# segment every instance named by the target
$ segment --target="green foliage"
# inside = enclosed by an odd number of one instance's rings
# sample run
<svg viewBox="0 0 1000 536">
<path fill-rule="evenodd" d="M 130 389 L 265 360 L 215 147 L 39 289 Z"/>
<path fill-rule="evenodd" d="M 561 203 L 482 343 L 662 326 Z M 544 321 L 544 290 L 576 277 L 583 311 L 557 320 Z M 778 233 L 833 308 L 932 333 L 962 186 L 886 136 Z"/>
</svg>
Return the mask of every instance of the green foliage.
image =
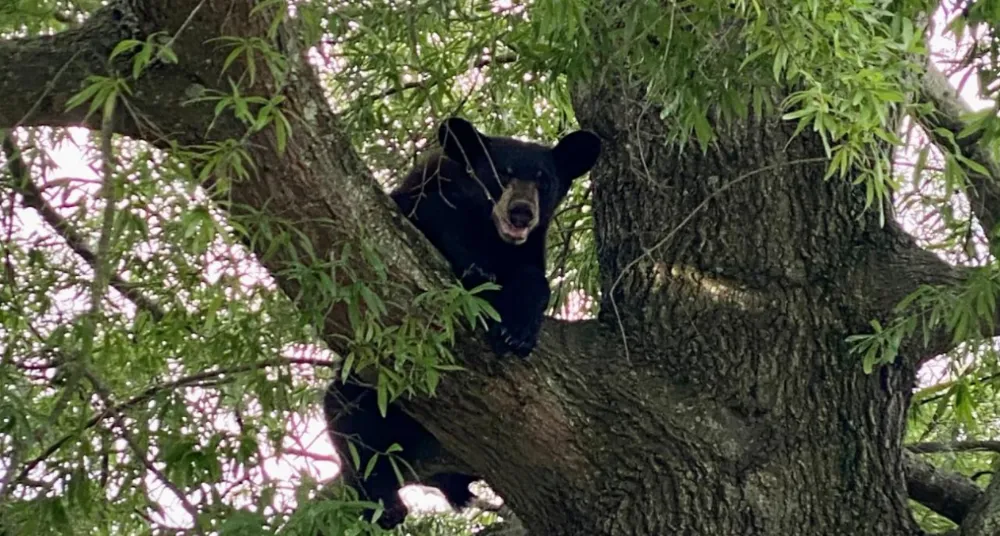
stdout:
<svg viewBox="0 0 1000 536">
<path fill-rule="evenodd" d="M 68 218 L 73 233 L 102 239 L 112 245 L 100 262 L 129 277 L 101 299 L 100 315 L 83 316 L 73 297 L 88 303 L 87 265 L 63 249 L 37 246 L 25 238 L 4 240 L 2 254 L 11 271 L 0 289 L 0 344 L 6 356 L 0 364 L 0 413 L 4 429 L 0 445 L 16 471 L 41 475 L 48 484 L 41 488 L 15 475 L 0 486 L 0 493 L 18 500 L 0 501 L 0 525 L 19 533 L 138 532 L 171 501 L 174 513 L 152 522 L 171 524 L 178 511 L 196 512 L 199 528 L 223 533 L 378 534 L 380 530 L 358 523 L 361 502 L 349 494 L 336 500 L 314 501 L 316 484 L 306 477 L 296 493 L 300 509 L 276 508 L 277 486 L 259 473 L 268 452 L 280 452 L 289 436 L 289 419 L 316 411 L 317 388 L 331 377 L 322 369 L 339 367 L 339 374 L 374 369 L 381 408 L 402 394 L 433 394 L 442 374 L 461 368 L 449 349 L 458 328 L 475 326 L 482 315 L 497 316 L 477 294 L 456 285 L 420 295 L 411 304 L 392 301 L 394 288 L 371 238 L 359 234 L 356 245 L 346 244 L 336 257 L 319 259 L 307 238 L 290 223 L 253 214 L 251 222 L 226 217 L 212 202 L 226 200 L 230 181 L 246 179 L 255 166 L 246 148 L 250 136 L 273 127 L 279 152 L 293 135 L 280 90 L 289 65 L 264 39 L 222 38 L 216 44 L 228 50 L 223 73 L 229 80 L 230 92 L 203 92 L 191 101 L 213 101 L 215 118 L 230 114 L 247 127 L 243 137 L 159 152 L 139 143 L 117 139 L 110 181 L 117 194 L 116 210 L 102 214 L 93 201 L 82 200 Z M 158 34 L 143 40 L 126 40 L 115 46 L 108 61 L 125 66 L 131 77 L 93 75 L 67 105 L 107 115 L 121 103 L 128 109 L 132 83 L 156 63 L 176 63 L 171 36 Z M 293 260 L 280 273 L 298 284 L 298 294 L 285 295 L 261 273 L 253 284 L 243 272 L 253 261 L 242 245 L 264 244 L 267 255 L 285 255 Z M 324 353 L 310 326 L 321 326 L 330 308 L 345 304 L 353 336 L 344 338 L 347 351 L 336 357 Z M 46 175 L 52 164 L 47 154 L 56 138 L 32 130 L 35 141 L 22 157 L 30 164 L 31 177 L 4 175 L 4 188 L 24 191 L 21 182 Z M 263 75 L 278 83 L 274 96 L 250 95 L 245 89 Z M 10 237 L 30 226 L 8 206 L 4 222 Z M 95 162 L 109 161 L 96 134 L 83 148 Z M 241 499 L 231 491 L 234 473 L 258 474 L 243 484 L 250 493 Z M 208 198 L 196 186 L 211 177 L 215 184 Z M 429 523 L 419 533 L 442 534 L 443 526 Z M 388 325 L 385 315 L 401 310 L 403 319 Z M 303 356 L 292 349 L 303 344 L 315 346 Z M 296 365 L 319 367 L 303 377 Z"/>
<path fill-rule="evenodd" d="M 942 362 L 945 376 L 916 394 L 907 434 L 910 441 L 943 441 L 994 433 L 984 416 L 996 415 L 997 361 L 991 339 L 999 272 L 980 235 L 963 202 L 971 174 L 989 171 L 962 151 L 964 140 L 979 138 L 998 157 L 1000 128 L 995 107 L 968 116 L 966 129 L 938 152 L 919 150 L 910 193 L 892 158 L 903 144 L 894 120 L 933 112 L 912 100 L 926 52 L 924 17 L 935 5 L 915 0 L 650 1 L 540 0 L 494 4 L 467 0 L 308 0 L 294 5 L 272 0 L 257 3 L 253 16 L 267 17 L 266 37 L 222 36 L 205 44 L 220 49 L 226 91 L 195 91 L 188 100 L 213 103 L 214 118 L 236 118 L 245 128 L 243 136 L 161 151 L 126 140 L 115 140 L 114 183 L 118 201 L 107 232 L 90 187 L 58 183 L 72 231 L 91 240 L 112 238 L 105 264 L 130 282 L 111 291 L 89 330 L 83 322 L 92 268 L 70 249 L 38 240 L 30 232 L 32 215 L 13 206 L 25 199 L 5 167 L 0 181 L 3 271 L 0 294 L 0 452 L 27 476 L 0 485 L 0 524 L 23 533 L 141 533 L 176 486 L 191 491 L 200 526 L 224 534 L 380 534 L 357 520 L 361 503 L 344 487 L 327 496 L 307 477 L 293 489 L 297 508 L 278 501 L 280 483 L 262 478 L 235 492 L 230 485 L 284 445 L 289 421 L 316 408 L 317 388 L 339 373 L 372 372 L 382 408 L 397 397 L 432 395 L 443 374 L 461 368 L 450 348 L 457 331 L 495 314 L 477 294 L 454 285 L 401 304 L 372 237 L 364 236 L 326 257 L 291 223 L 253 213 L 232 219 L 217 206 L 233 207 L 228 187 L 258 169 L 247 148 L 253 135 L 271 131 L 281 152 L 296 136 L 283 92 L 292 63 L 274 44 L 290 18 L 314 52 L 332 104 L 363 158 L 387 189 L 435 142 L 440 120 L 459 113 L 489 132 L 552 141 L 577 126 L 571 103 L 571 84 L 614 77 L 629 81 L 632 98 L 669 121 L 664 141 L 684 150 L 709 150 L 716 137 L 736 120 L 774 114 L 820 135 L 829 160 L 827 177 L 864 185 L 867 204 L 883 210 L 892 193 L 901 209 L 934 211 L 938 220 L 920 240 L 952 259 L 976 256 L 972 276 L 952 286 L 921 289 L 898 306 L 896 317 L 872 322 L 873 333 L 849 339 L 866 372 L 895 360 L 903 340 L 944 330 L 962 345 Z M 589 179 L 575 183 L 550 232 L 549 272 L 554 285 L 551 312 L 563 312 L 570 300 L 584 299 L 579 315 L 594 316 L 601 297 Z M 183 61 L 172 47 L 174 36 L 160 34 L 116 44 L 109 58 L 118 75 L 93 74 L 67 105 L 104 113 L 131 99 L 134 82 L 158 65 Z M 35 35 L 67 28 L 98 7 L 93 1 L 22 0 L 0 4 L 0 31 L 5 35 Z M 976 24 L 988 31 L 970 59 L 985 97 L 998 92 L 995 27 L 998 1 L 974 1 L 949 27 L 960 36 Z M 412 517 L 397 534 L 467 534 L 496 517 L 486 514 L 474 519 L 449 514 Z M 51 172 L 50 152 L 66 133 L 23 129 L 18 134 L 34 178 Z M 324 352 L 315 332 L 335 306 L 344 306 L 349 329 L 340 357 Z M 246 247 L 291 260 L 278 271 L 296 287 L 279 291 L 248 254 Z M 935 460 L 971 474 L 988 464 L 988 456 L 960 454 Z M 89 353 L 81 383 L 67 382 L 66 363 Z M 81 143 L 96 168 L 105 156 L 96 137 Z M 917 509 L 925 528 L 947 525 Z M 265 96 L 248 88 L 263 79 L 273 91 Z"/>
<path fill-rule="evenodd" d="M 498 521 L 498 516 L 490 512 L 480 512 L 472 516 L 447 513 L 415 515 L 408 517 L 406 521 L 394 530 L 393 534 L 400 536 L 471 536 L 483 528 Z"/>
</svg>

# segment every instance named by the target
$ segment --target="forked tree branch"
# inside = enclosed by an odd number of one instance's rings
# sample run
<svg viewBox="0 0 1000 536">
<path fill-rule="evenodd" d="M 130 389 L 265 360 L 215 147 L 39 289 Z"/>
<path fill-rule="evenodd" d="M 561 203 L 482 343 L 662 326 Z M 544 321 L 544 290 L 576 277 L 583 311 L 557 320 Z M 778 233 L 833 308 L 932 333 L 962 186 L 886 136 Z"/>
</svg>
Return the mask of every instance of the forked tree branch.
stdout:
<svg viewBox="0 0 1000 536">
<path fill-rule="evenodd" d="M 982 146 L 980 133 L 960 138 L 959 133 L 967 126 L 962 116 L 972 110 L 958 95 L 945 75 L 933 63 L 928 62 L 925 74 L 922 79 L 919 97 L 922 102 L 932 105 L 934 110 L 931 114 L 916 117 L 933 142 L 944 151 L 951 151 L 956 148 L 967 158 L 981 165 L 990 174 L 986 175 L 966 167 L 971 187 L 968 192 L 971 209 L 989 236 L 990 232 L 1000 221 L 1000 164 L 992 155 L 988 147 Z M 879 289 L 868 298 L 873 310 L 888 315 L 899 301 L 922 285 L 960 284 L 968 272 L 965 268 L 950 266 L 935 255 L 912 244 L 905 244 L 897 250 L 899 254 L 869 259 L 873 263 L 859 272 L 866 277 L 867 288 Z M 953 348 L 955 344 L 950 333 L 940 328 L 925 345 L 919 336 L 904 342 L 901 352 L 918 365 Z M 1000 319 L 994 332 L 1000 335 Z"/>
<path fill-rule="evenodd" d="M 967 168 L 971 188 L 968 193 L 972 211 L 988 234 L 1000 221 L 1000 183 L 994 178 L 1000 178 L 1000 164 L 992 156 L 989 149 L 980 143 L 981 136 L 976 134 L 958 140 L 958 135 L 966 126 L 961 116 L 971 110 L 958 96 L 945 75 L 931 63 L 927 63 L 927 71 L 922 80 L 919 99 L 935 108 L 931 115 L 917 118 L 934 143 L 949 151 L 956 145 L 964 156 L 979 164 L 988 171 L 988 176 Z M 867 260 L 871 263 L 859 271 L 867 288 L 878 290 L 865 298 L 876 315 L 891 316 L 897 303 L 922 285 L 947 285 L 959 283 L 968 276 L 968 269 L 949 265 L 932 253 L 917 247 L 915 243 L 903 240 L 897 247 L 896 255 L 880 255 Z M 957 346 L 951 334 L 944 329 L 938 329 L 925 344 L 919 335 L 904 342 L 900 352 L 918 365 Z M 1000 335 L 1000 319 L 996 323 L 995 333 Z M 950 132 L 950 137 L 941 132 Z"/>
</svg>

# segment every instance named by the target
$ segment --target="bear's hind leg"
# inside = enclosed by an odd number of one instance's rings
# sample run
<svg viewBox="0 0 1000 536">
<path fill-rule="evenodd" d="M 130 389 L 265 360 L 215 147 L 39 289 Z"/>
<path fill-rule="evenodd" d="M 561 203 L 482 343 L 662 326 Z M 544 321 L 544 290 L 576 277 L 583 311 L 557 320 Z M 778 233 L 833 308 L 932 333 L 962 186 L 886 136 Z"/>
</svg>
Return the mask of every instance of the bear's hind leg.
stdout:
<svg viewBox="0 0 1000 536">
<path fill-rule="evenodd" d="M 388 454 L 406 461 L 396 463 L 405 478 L 411 476 L 406 474 L 406 463 L 412 463 L 414 451 L 418 452 L 424 432 L 418 424 L 396 407 L 390 405 L 384 419 L 378 409 L 376 390 L 351 383 L 334 382 L 329 385 L 324 397 L 324 406 L 329 434 L 341 462 L 341 474 L 347 484 L 357 492 L 360 500 L 383 503 L 384 511 L 377 523 L 384 528 L 390 529 L 403 522 L 408 512 L 398 493 L 401 486 L 390 461 L 385 454 L 390 446 L 395 443 L 403 447 L 403 451 Z M 359 468 L 355 466 L 347 443 L 353 444 L 360 460 Z M 365 479 L 364 472 L 373 456 L 378 458 L 371 473 Z M 365 519 L 370 521 L 375 511 L 365 511 Z"/>
</svg>

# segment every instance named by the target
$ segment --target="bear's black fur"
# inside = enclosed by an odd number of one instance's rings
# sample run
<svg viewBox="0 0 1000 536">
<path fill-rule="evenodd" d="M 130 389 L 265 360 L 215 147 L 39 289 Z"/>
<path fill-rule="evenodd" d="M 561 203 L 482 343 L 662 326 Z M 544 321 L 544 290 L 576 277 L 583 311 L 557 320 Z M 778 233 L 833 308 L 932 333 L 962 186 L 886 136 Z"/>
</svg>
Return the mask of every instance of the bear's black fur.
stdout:
<svg viewBox="0 0 1000 536">
<path fill-rule="evenodd" d="M 390 194 L 403 214 L 440 250 L 467 289 L 491 280 L 502 288 L 481 294 L 500 313 L 500 322 L 489 321 L 487 339 L 495 353 L 527 357 L 534 348 L 551 292 L 545 274 L 546 232 L 557 207 L 567 194 L 572 181 L 591 170 L 602 148 L 597 135 L 579 130 L 563 137 L 555 147 L 503 137 L 487 136 L 463 119 L 451 117 L 440 126 L 437 137 L 441 148 L 410 172 L 399 187 Z M 344 478 L 365 499 L 384 502 L 385 512 L 378 523 L 388 529 L 401 523 L 408 512 L 397 493 L 400 487 L 390 463 L 382 457 L 366 480 L 361 476 L 374 452 L 385 452 L 391 444 L 398 443 L 404 450 L 391 454 L 414 466 L 440 456 L 440 446 L 435 437 L 397 406 L 390 405 L 384 420 L 377 409 L 375 391 L 350 381 L 330 384 L 323 402 L 332 438 L 343 461 Z M 463 508 L 473 498 L 468 485 L 479 478 L 464 473 L 439 473 L 419 483 L 439 488 L 454 508 Z M 353 440 L 360 456 L 361 475 L 354 474 L 346 441 Z M 404 464 L 397 464 L 405 477 L 410 477 Z"/>
<path fill-rule="evenodd" d="M 402 411 L 398 405 L 389 404 L 384 420 L 378 409 L 375 390 L 350 381 L 344 383 L 334 382 L 330 384 L 324 398 L 324 409 L 331 438 L 341 460 L 340 470 L 345 482 L 357 491 L 361 500 L 383 503 L 384 511 L 377 523 L 384 528 L 390 529 L 403 522 L 408 512 L 398 493 L 401 487 L 391 464 L 385 457 L 379 457 L 367 479 L 364 474 L 370 459 L 377 453 L 385 454 L 391 445 L 398 444 L 403 450 L 389 454 L 404 463 L 397 462 L 397 467 L 405 481 L 438 488 L 453 507 L 459 510 L 468 505 L 474 497 L 468 486 L 479 477 L 455 472 L 438 473 L 417 483 L 409 465 L 418 470 L 424 467 L 427 462 L 441 459 L 440 443 L 414 419 Z M 353 442 L 360 461 L 359 469 L 355 469 L 347 442 Z M 370 521 L 374 511 L 368 511 L 365 517 Z"/>
</svg>

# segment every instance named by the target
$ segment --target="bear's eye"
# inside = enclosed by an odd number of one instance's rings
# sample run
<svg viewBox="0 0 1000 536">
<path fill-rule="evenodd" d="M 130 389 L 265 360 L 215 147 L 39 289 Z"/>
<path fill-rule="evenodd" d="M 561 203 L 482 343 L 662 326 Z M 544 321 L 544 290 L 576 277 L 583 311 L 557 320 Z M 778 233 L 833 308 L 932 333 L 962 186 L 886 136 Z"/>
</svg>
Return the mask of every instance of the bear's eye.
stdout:
<svg viewBox="0 0 1000 536">
<path fill-rule="evenodd" d="M 501 167 L 497 166 L 497 173 L 500 179 L 503 184 L 509 184 L 511 180 L 513 180 L 517 178 L 512 168 L 508 166 L 506 167 Z"/>
<path fill-rule="evenodd" d="M 553 182 L 549 176 L 543 171 L 539 170 L 534 175 L 533 180 L 537 185 L 540 190 L 546 191 L 551 188 Z"/>
</svg>

